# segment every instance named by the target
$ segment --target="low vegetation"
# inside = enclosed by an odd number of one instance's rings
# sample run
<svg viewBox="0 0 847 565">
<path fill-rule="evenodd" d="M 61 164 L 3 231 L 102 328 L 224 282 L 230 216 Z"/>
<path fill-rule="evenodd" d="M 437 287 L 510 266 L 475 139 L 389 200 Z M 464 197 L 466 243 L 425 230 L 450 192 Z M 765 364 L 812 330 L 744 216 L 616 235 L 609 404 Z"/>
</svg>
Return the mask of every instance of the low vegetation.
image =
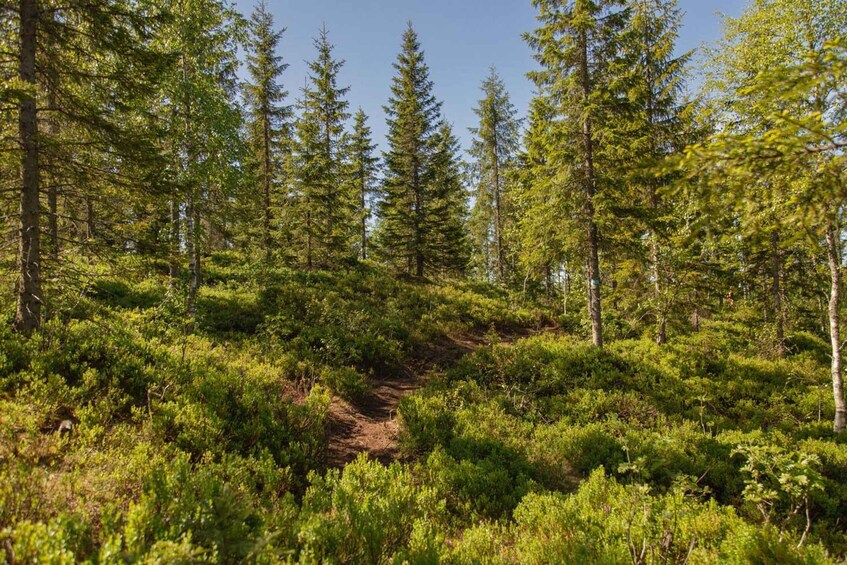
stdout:
<svg viewBox="0 0 847 565">
<path fill-rule="evenodd" d="M 236 256 L 215 256 L 215 280 L 199 296 L 198 328 L 188 335 L 165 283 L 104 278 L 89 288 L 73 309 L 28 340 L 5 329 L 0 337 L 0 542 L 9 561 L 65 563 L 245 561 L 465 563 L 602 562 L 832 562 L 847 555 L 843 518 L 847 510 L 847 444 L 831 432 L 832 398 L 827 393 L 826 343 L 810 333 L 792 336 L 786 358 L 761 358 L 756 334 L 732 320 L 710 322 L 700 332 L 659 347 L 646 340 L 623 340 L 599 351 L 580 337 L 553 331 L 563 323 L 543 307 L 513 307 L 518 299 L 481 284 L 404 282 L 367 263 L 347 272 L 306 274 L 288 270 L 254 272 Z M 401 378 L 403 367 L 427 344 L 456 335 L 473 335 L 484 344 L 399 405 L 401 460 L 386 466 L 363 456 L 342 469 L 327 469 L 328 411 L 333 397 L 362 395 L 374 378 Z M 498 334 L 543 328 L 547 333 L 500 345 Z"/>
<path fill-rule="evenodd" d="M 752 0 L 730 3 L 720 39 L 709 25 L 689 26 L 699 0 L 367 1 L 427 15 L 421 36 L 413 23 L 392 31 L 394 16 L 344 0 L 318 4 L 355 5 L 305 43 L 317 15 L 308 2 L 256 3 L 247 19 L 232 0 L 0 0 L 0 565 L 85 563 L 592 564 L 847 564 L 847 404 L 843 383 L 845 246 L 847 235 L 847 0 Z M 503 75 L 473 68 L 487 46 L 533 54 Z M 681 47 L 712 40 L 699 54 Z M 377 128 L 367 112 L 385 118 Z"/>
</svg>

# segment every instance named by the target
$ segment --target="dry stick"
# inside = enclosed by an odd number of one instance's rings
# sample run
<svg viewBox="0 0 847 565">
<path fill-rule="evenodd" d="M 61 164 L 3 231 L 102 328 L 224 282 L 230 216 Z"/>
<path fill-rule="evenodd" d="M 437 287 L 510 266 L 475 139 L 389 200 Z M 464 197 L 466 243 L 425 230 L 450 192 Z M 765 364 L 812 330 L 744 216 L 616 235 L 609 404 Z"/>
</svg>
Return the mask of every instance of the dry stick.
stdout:
<svg viewBox="0 0 847 565">
<path fill-rule="evenodd" d="M 798 549 L 803 545 L 811 528 L 811 522 L 812 524 L 809 496 L 806 492 L 805 499 L 805 507 L 806 523 L 806 527 L 797 546 Z"/>
</svg>

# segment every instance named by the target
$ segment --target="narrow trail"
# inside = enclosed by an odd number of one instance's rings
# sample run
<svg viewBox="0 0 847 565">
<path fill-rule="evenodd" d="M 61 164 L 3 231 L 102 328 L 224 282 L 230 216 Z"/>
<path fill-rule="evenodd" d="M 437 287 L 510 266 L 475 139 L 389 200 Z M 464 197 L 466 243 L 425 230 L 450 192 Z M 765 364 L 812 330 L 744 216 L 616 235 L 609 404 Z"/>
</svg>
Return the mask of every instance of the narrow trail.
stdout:
<svg viewBox="0 0 847 565">
<path fill-rule="evenodd" d="M 371 381 L 371 390 L 362 398 L 352 402 L 335 397 L 329 408 L 327 463 L 332 467 L 339 468 L 354 460 L 363 451 L 386 465 L 398 458 L 399 423 L 397 417 L 397 409 L 401 400 L 423 387 L 429 379 L 451 368 L 464 356 L 490 343 L 485 335 L 477 334 L 466 334 L 459 336 L 447 336 L 413 355 L 400 374 Z M 501 345 L 511 344 L 520 339 L 552 330 L 547 328 L 542 330 L 524 329 L 498 336 Z"/>
</svg>

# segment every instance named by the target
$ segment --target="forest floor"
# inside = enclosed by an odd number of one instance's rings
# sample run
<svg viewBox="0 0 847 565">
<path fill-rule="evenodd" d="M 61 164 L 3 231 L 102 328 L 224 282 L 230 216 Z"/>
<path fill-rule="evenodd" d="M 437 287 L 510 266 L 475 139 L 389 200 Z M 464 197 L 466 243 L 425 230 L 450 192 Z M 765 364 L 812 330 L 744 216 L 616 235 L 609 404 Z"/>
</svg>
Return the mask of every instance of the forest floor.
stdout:
<svg viewBox="0 0 847 565">
<path fill-rule="evenodd" d="M 385 464 L 395 461 L 399 455 L 398 443 L 399 431 L 397 409 L 401 400 L 424 386 L 429 379 L 442 375 L 466 355 L 493 343 L 510 345 L 519 339 L 557 330 L 553 328 L 534 329 L 521 328 L 498 334 L 494 341 L 491 335 L 471 333 L 454 336 L 446 336 L 437 342 L 431 343 L 413 354 L 398 374 L 374 379 L 368 392 L 354 402 L 335 397 L 329 408 L 328 441 L 327 461 L 330 467 L 342 468 L 363 452 Z"/>
</svg>

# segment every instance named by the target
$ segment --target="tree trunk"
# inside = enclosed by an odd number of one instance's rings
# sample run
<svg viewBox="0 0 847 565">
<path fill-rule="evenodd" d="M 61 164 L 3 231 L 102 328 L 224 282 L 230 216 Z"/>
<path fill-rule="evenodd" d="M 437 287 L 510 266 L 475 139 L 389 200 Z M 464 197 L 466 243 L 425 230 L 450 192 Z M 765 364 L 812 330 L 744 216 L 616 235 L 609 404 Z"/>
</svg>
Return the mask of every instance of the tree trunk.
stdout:
<svg viewBox="0 0 847 565">
<path fill-rule="evenodd" d="M 660 260 L 658 240 L 654 231 L 651 235 L 651 258 L 654 281 L 654 289 L 656 304 L 656 316 L 657 320 L 656 337 L 656 344 L 661 346 L 667 342 L 667 317 L 664 308 L 661 303 L 663 296 L 662 274 L 659 262 Z"/>
<path fill-rule="evenodd" d="M 55 265 L 58 261 L 60 248 L 58 230 L 58 188 L 56 175 L 54 174 L 49 186 L 47 195 L 49 216 L 48 219 L 48 229 L 50 241 L 50 256 Z M 58 119 L 55 117 L 48 122 L 52 144 L 56 145 L 59 132 L 59 126 Z M 51 87 L 49 98 L 49 106 L 55 109 L 58 105 L 55 92 L 55 87 Z"/>
<path fill-rule="evenodd" d="M 827 227 L 826 239 L 828 260 L 831 277 L 831 291 L 828 311 L 832 352 L 831 370 L 835 408 L 834 431 L 841 434 L 847 425 L 847 405 L 844 398 L 842 375 L 839 313 L 841 277 L 840 233 L 833 221 Z"/>
<path fill-rule="evenodd" d="M 654 280 L 654 291 L 656 326 L 656 344 L 661 346 L 667 341 L 666 324 L 667 311 L 662 303 L 663 297 L 663 286 L 660 251 L 656 230 L 651 225 L 650 230 L 650 256 L 651 268 Z M 645 26 L 643 36 L 644 62 L 647 100 L 646 105 L 646 116 L 650 132 L 650 155 L 654 156 L 657 152 L 654 128 L 656 117 L 655 98 L 653 74 L 653 64 L 651 56 L 651 39 L 647 28 Z M 649 194 L 649 204 L 655 216 L 659 212 L 660 203 L 655 180 L 651 178 L 648 182 Z M 646 12 L 648 5 L 642 3 L 642 7 Z"/>
<path fill-rule="evenodd" d="M 93 197 L 87 196 L 85 200 L 86 202 L 86 239 L 90 241 L 96 237 L 95 217 Z"/>
<path fill-rule="evenodd" d="M 172 287 L 175 286 L 180 277 L 179 255 L 180 241 L 180 203 L 175 199 L 170 200 L 170 211 L 169 256 L 169 283 Z"/>
<path fill-rule="evenodd" d="M 783 357 L 785 353 L 784 324 L 784 317 L 781 291 L 781 264 L 780 239 L 778 231 L 774 230 L 771 235 L 772 269 L 772 296 L 774 320 L 776 333 L 776 352 L 779 357 Z"/>
<path fill-rule="evenodd" d="M 413 174 L 415 205 L 415 251 L 414 255 L 415 261 L 415 275 L 423 278 L 425 261 L 423 250 L 423 224 L 424 220 L 423 197 L 419 172 L 416 167 Z"/>
<path fill-rule="evenodd" d="M 40 178 L 36 94 L 36 67 L 37 27 L 38 11 L 37 0 L 19 0 L 20 32 L 19 74 L 21 81 L 34 90 L 21 99 L 19 111 L 19 129 L 22 151 L 21 167 L 22 181 L 20 198 L 19 252 L 18 256 L 19 274 L 17 304 L 14 328 L 27 336 L 40 327 L 42 304 L 40 262 L 40 212 L 39 189 Z"/>
<path fill-rule="evenodd" d="M 188 223 L 188 235 L 186 239 L 189 262 L 189 285 L 187 301 L 187 313 L 189 320 L 189 327 L 193 329 L 193 325 L 196 317 L 196 306 L 197 296 L 201 282 L 200 238 L 202 230 L 198 203 L 196 194 L 189 195 L 187 215 Z"/>
<path fill-rule="evenodd" d="M 360 188 L 362 203 L 362 259 L 363 261 L 368 258 L 368 237 L 367 198 L 367 181 L 365 177 L 367 173 L 364 166 L 360 163 L 359 167 L 360 169 L 362 186 Z"/>
<path fill-rule="evenodd" d="M 494 132 L 493 149 L 492 153 L 494 169 L 494 232 L 497 262 L 497 272 L 498 282 L 501 284 L 505 283 L 505 262 L 502 237 L 502 221 L 501 184 L 499 156 L 497 150 L 498 143 L 497 134 L 497 122 L 496 118 L 492 127 Z"/>
<path fill-rule="evenodd" d="M 313 268 L 313 254 L 312 249 L 313 245 L 312 236 L 312 225 L 311 210 L 309 209 L 309 204 L 307 201 L 306 224 L 306 229 L 307 235 L 306 248 L 307 270 L 311 271 Z"/>
<path fill-rule="evenodd" d="M 660 346 L 666 343 L 667 339 L 667 312 L 663 303 L 664 291 L 664 283 L 662 275 L 661 258 L 658 237 L 655 230 L 651 228 L 650 233 L 650 254 L 651 268 L 654 280 L 654 292 L 656 323 L 656 344 Z M 650 205 L 655 214 L 659 209 L 659 199 L 656 188 L 652 180 L 650 183 Z"/>
<path fill-rule="evenodd" d="M 594 198 L 596 189 L 595 182 L 593 137 L 592 130 L 592 124 L 590 116 L 586 113 L 583 118 L 583 164 L 585 204 L 586 239 L 588 258 L 589 308 L 592 326 L 592 343 L 599 348 L 603 346 L 599 257 L 599 236 L 595 218 Z M 580 76 L 582 91 L 583 103 L 587 105 L 590 97 L 589 67 L 586 31 L 581 31 L 580 36 Z"/>
<path fill-rule="evenodd" d="M 271 226 L 272 222 L 271 199 L 271 140 L 269 116 L 266 112 L 263 118 L 263 184 L 263 242 L 265 250 L 265 260 L 270 263 L 272 256 L 272 245 Z"/>
</svg>

